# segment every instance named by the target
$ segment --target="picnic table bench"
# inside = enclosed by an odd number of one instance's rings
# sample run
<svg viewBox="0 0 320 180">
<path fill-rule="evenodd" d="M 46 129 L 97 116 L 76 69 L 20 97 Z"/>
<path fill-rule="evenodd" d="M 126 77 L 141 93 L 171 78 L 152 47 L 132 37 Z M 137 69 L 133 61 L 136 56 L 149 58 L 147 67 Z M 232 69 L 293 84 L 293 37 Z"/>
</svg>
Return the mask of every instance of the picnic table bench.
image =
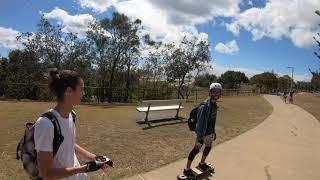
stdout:
<svg viewBox="0 0 320 180">
<path fill-rule="evenodd" d="M 152 111 L 158 111 L 171 110 L 175 110 L 177 111 L 175 117 L 177 119 L 179 119 L 179 115 L 180 109 L 181 109 L 185 108 L 181 105 L 186 102 L 186 99 L 171 99 L 169 100 L 150 100 L 142 101 L 142 105 L 143 104 L 146 106 L 136 108 L 138 112 L 145 112 L 146 114 L 145 118 L 142 120 L 138 121 L 138 123 L 145 123 L 150 124 L 149 119 L 149 113 Z M 170 102 L 170 105 L 156 105 L 159 103 L 165 103 L 169 104 Z"/>
</svg>

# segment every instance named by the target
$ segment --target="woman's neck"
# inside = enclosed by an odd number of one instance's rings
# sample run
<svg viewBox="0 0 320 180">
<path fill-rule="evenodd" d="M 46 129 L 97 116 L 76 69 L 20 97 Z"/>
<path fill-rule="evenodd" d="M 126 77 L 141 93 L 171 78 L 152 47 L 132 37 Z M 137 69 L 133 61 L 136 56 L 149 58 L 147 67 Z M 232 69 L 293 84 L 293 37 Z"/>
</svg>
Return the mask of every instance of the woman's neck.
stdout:
<svg viewBox="0 0 320 180">
<path fill-rule="evenodd" d="M 73 107 L 72 105 L 60 102 L 59 102 L 54 109 L 60 114 L 60 116 L 64 118 L 68 118 L 71 111 L 72 111 Z"/>
</svg>

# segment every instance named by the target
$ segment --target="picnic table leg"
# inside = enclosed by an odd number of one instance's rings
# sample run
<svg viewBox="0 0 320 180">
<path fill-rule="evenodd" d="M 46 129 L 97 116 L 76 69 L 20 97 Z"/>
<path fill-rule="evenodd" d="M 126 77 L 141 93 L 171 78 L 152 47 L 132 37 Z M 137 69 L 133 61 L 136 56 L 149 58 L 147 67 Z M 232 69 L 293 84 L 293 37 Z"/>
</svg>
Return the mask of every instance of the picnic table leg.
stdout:
<svg viewBox="0 0 320 180">
<path fill-rule="evenodd" d="M 145 121 L 149 126 L 150 124 L 148 120 L 148 118 L 150 107 L 150 103 L 148 106 L 148 109 L 146 113 Z"/>
</svg>

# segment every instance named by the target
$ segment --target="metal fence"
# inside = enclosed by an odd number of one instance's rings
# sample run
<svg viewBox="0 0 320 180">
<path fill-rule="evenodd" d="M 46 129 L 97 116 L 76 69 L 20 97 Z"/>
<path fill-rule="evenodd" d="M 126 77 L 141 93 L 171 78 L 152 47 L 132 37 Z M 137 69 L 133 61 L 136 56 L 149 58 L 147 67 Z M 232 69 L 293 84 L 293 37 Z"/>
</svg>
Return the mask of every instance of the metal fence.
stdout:
<svg viewBox="0 0 320 180">
<path fill-rule="evenodd" d="M 83 98 L 83 102 L 92 103 L 101 103 L 110 101 L 115 102 L 138 102 L 144 100 L 160 100 L 171 99 L 184 98 L 190 101 L 198 102 L 206 98 L 209 94 L 209 90 L 206 88 L 191 87 L 193 88 L 185 87 L 182 90 L 182 96 L 178 94 L 176 86 L 143 87 L 137 87 L 128 89 L 121 87 L 115 87 L 111 89 L 107 88 L 98 87 L 90 86 L 85 86 L 85 95 Z M 54 100 L 54 96 L 50 94 L 47 84 L 41 84 L 13 83 L 8 84 L 4 84 L 0 89 L 0 96 L 3 99 L 27 99 L 45 101 L 50 101 Z M 254 90 L 232 89 L 223 89 L 222 96 L 254 95 L 259 94 L 259 92 Z"/>
</svg>

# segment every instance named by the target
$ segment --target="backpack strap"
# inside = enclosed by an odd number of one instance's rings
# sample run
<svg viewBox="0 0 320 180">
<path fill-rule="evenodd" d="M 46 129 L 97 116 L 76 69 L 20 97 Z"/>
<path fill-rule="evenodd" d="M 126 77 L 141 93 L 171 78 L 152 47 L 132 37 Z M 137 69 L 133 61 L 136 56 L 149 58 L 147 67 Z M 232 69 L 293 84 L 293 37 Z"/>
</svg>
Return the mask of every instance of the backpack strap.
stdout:
<svg viewBox="0 0 320 180">
<path fill-rule="evenodd" d="M 41 117 L 45 117 L 49 119 L 52 123 L 54 127 L 54 131 L 53 146 L 53 156 L 55 156 L 58 150 L 64 139 L 63 135 L 62 134 L 60 125 L 57 119 L 54 115 L 53 113 L 48 111 L 49 112 L 44 113 Z"/>
<path fill-rule="evenodd" d="M 74 124 L 76 121 L 76 113 L 73 109 L 71 112 Z"/>
<path fill-rule="evenodd" d="M 16 159 L 19 160 L 21 159 L 21 153 L 20 148 L 21 150 L 22 141 L 24 141 L 24 136 L 23 138 L 18 144 L 16 148 Z"/>
<path fill-rule="evenodd" d="M 198 105 L 198 109 L 199 108 L 202 106 L 204 106 L 205 109 L 207 106 L 207 105 L 206 101 L 202 102 Z"/>
</svg>

